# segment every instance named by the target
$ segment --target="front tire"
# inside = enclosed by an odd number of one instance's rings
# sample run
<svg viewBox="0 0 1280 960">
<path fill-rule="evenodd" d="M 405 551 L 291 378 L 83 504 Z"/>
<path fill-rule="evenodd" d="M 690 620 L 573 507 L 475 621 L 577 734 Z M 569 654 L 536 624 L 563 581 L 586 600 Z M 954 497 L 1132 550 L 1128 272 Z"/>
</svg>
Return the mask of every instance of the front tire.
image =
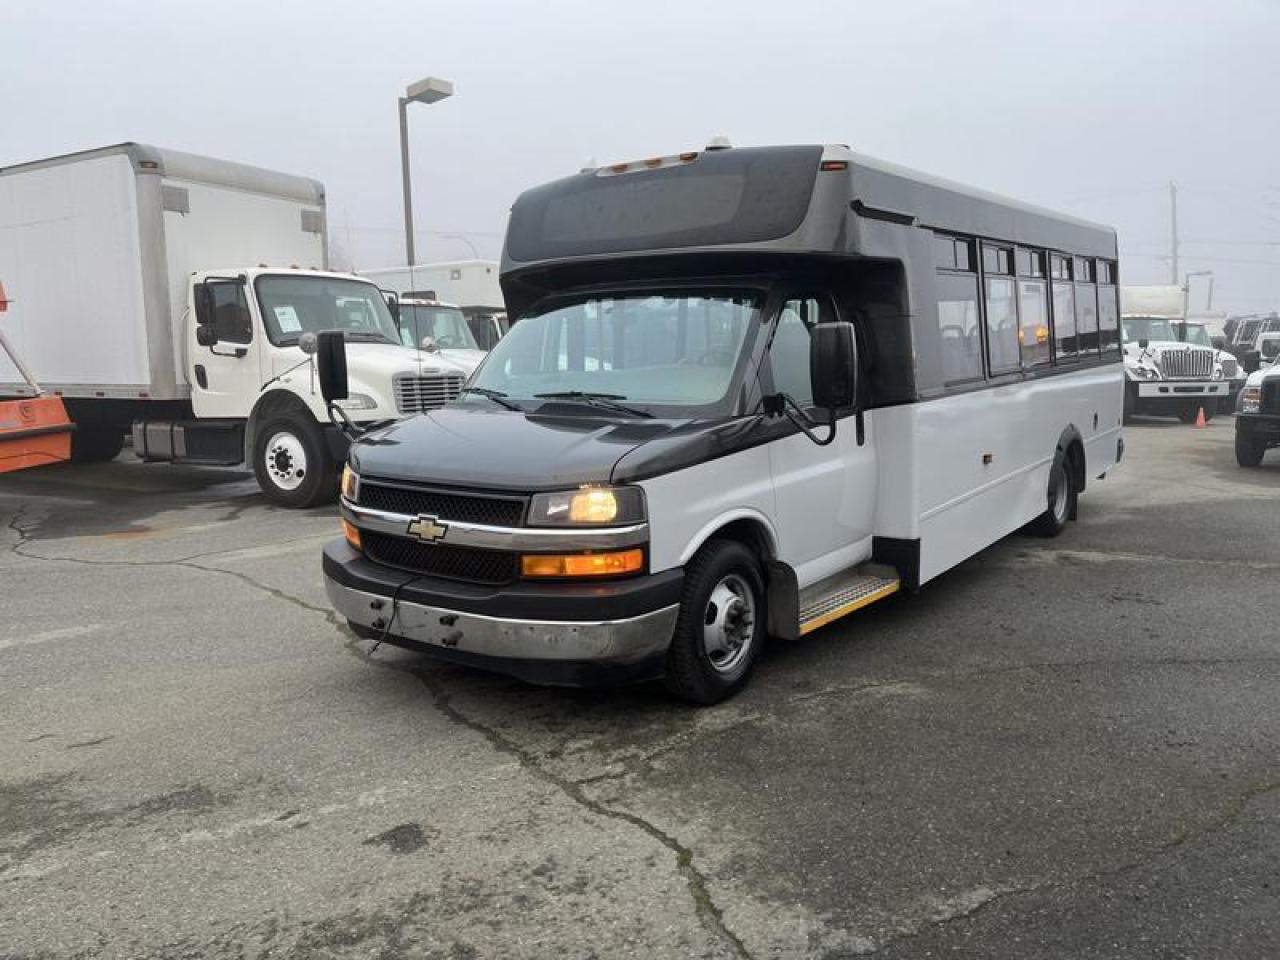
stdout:
<svg viewBox="0 0 1280 960">
<path fill-rule="evenodd" d="M 261 423 L 256 433 L 253 456 L 253 466 L 259 486 L 272 502 L 288 508 L 305 508 L 331 501 L 336 497 L 338 482 L 337 468 L 329 453 L 319 426 L 313 421 L 294 414 L 285 414 Z"/>
<path fill-rule="evenodd" d="M 1045 537 L 1055 537 L 1062 533 L 1070 519 L 1075 515 L 1078 495 L 1069 456 L 1065 454 L 1056 458 L 1051 467 L 1047 495 L 1047 510 L 1028 525 L 1028 530 L 1034 534 Z"/>
<path fill-rule="evenodd" d="M 1260 466 L 1266 450 L 1266 442 L 1253 436 L 1251 431 L 1237 427 L 1235 438 L 1235 453 L 1238 465 L 1242 467 L 1251 468 Z"/>
<path fill-rule="evenodd" d="M 767 620 L 764 580 L 759 560 L 751 550 L 737 541 L 714 540 L 700 550 L 686 568 L 684 589 L 675 634 L 667 656 L 665 683 L 672 695 L 695 704 L 710 705 L 727 699 L 744 687 L 764 639 Z"/>
</svg>

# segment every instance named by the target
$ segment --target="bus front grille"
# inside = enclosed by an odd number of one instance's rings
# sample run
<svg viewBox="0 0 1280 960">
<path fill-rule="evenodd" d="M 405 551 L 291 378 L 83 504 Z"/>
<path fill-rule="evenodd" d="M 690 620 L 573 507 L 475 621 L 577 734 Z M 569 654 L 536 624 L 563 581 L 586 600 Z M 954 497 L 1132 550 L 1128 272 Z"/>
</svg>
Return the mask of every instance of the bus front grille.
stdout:
<svg viewBox="0 0 1280 960">
<path fill-rule="evenodd" d="M 367 557 L 376 563 L 410 572 L 470 583 L 489 585 L 506 585 L 518 578 L 518 555 L 512 552 L 487 550 L 443 544 L 429 544 L 404 537 L 364 530 L 362 534 L 363 549 Z"/>
<path fill-rule="evenodd" d="M 458 396 L 466 379 L 460 374 L 431 374 L 427 375 L 401 374 L 394 377 L 393 386 L 397 411 L 402 415 L 410 415 L 441 407 Z"/>
<path fill-rule="evenodd" d="M 1183 348 L 1162 349 L 1158 362 L 1159 367 L 1165 379 L 1206 379 L 1212 377 L 1214 362 L 1214 351 L 1203 348 Z"/>
</svg>

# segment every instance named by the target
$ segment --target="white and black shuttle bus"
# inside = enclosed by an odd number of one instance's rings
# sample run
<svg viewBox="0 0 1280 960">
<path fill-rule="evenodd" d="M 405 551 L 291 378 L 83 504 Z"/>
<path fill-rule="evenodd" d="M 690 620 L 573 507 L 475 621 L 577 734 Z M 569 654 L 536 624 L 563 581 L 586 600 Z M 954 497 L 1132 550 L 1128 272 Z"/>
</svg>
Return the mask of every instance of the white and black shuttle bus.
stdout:
<svg viewBox="0 0 1280 960">
<path fill-rule="evenodd" d="M 541 682 L 571 684 L 662 676 L 675 694 L 696 702 L 717 702 L 742 686 L 766 637 L 793 639 L 901 589 L 913 590 L 1020 527 L 1056 535 L 1074 515 L 1079 493 L 1119 462 L 1124 381 L 1118 332 L 1117 247 L 1114 231 L 885 164 L 833 145 L 699 151 L 594 169 L 525 192 L 512 207 L 500 278 L 515 323 L 451 405 L 366 435 L 352 445 L 340 501 L 345 536 L 325 548 L 327 595 L 359 634 Z M 332 398 L 342 396 L 341 342 L 322 345 L 322 386 Z"/>
</svg>

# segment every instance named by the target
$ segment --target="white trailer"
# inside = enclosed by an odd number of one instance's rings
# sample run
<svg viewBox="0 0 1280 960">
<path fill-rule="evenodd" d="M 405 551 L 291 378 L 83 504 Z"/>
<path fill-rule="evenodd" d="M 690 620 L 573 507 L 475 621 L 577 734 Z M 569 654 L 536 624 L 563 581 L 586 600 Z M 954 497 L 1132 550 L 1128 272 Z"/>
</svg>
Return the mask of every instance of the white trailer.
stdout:
<svg viewBox="0 0 1280 960">
<path fill-rule="evenodd" d="M 499 283 L 499 264 L 495 261 L 475 259 L 466 261 L 440 262 L 411 266 L 379 268 L 360 270 L 359 274 L 402 297 L 421 300 L 437 300 L 459 305 L 462 310 L 480 347 L 488 351 L 507 330 L 506 314 L 502 292 Z"/>
<path fill-rule="evenodd" d="M 439 392 L 417 389 L 411 380 L 443 376 L 456 387 L 476 363 L 454 363 L 443 353 L 428 357 L 402 346 L 389 309 L 374 285 L 351 276 L 326 273 L 325 188 L 315 180 L 134 143 L 127 143 L 0 169 L 0 271 L 13 298 L 5 328 L 44 390 L 62 397 L 74 425 L 72 459 L 99 460 L 116 457 L 132 428 L 136 452 L 145 459 L 216 464 L 252 463 L 265 492 L 279 503 L 294 506 L 313 503 L 333 493 L 344 442 L 328 421 L 309 373 L 308 332 L 341 327 L 352 341 L 353 375 L 363 384 L 348 405 L 353 418 L 366 422 L 416 413 L 401 400 Z M 7 358 L 0 358 L 0 396 L 26 396 L 32 390 Z"/>
</svg>

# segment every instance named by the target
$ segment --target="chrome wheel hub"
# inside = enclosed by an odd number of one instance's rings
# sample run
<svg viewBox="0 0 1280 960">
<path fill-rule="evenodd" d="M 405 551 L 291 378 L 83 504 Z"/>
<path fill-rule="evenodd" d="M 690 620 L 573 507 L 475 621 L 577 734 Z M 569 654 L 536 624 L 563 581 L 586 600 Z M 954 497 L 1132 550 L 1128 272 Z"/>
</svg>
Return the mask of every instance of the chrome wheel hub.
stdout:
<svg viewBox="0 0 1280 960">
<path fill-rule="evenodd" d="M 728 672 L 737 667 L 748 653 L 754 634 L 756 615 L 756 605 L 753 593 L 744 578 L 737 574 L 729 574 L 720 580 L 711 592 L 704 614 L 703 637 L 704 650 L 713 668 L 719 672 Z"/>
<path fill-rule="evenodd" d="M 271 436 L 265 448 L 264 458 L 267 471 L 276 487 L 283 490 L 290 491 L 297 489 L 305 479 L 307 469 L 306 452 L 301 442 L 293 433 L 279 432 Z"/>
</svg>

